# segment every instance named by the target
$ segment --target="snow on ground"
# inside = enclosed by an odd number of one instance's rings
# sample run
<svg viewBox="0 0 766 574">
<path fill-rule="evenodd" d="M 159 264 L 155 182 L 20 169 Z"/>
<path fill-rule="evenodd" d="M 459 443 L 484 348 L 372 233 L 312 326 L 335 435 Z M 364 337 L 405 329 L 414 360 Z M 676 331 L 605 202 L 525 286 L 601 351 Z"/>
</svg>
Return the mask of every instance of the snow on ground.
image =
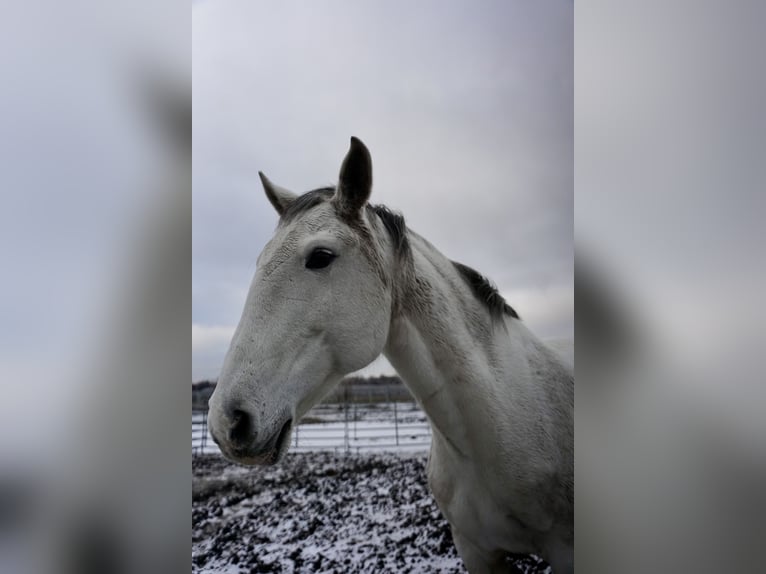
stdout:
<svg viewBox="0 0 766 574">
<path fill-rule="evenodd" d="M 230 463 L 216 454 L 193 457 L 193 493 L 192 572 L 197 573 L 316 572 L 331 573 L 456 573 L 465 571 L 454 547 L 449 528 L 426 486 L 426 453 L 369 453 L 346 455 L 329 452 L 290 453 L 283 462 L 273 467 L 246 468 Z M 543 563 L 533 557 L 519 557 L 512 562 L 522 573 L 544 573 Z"/>
</svg>

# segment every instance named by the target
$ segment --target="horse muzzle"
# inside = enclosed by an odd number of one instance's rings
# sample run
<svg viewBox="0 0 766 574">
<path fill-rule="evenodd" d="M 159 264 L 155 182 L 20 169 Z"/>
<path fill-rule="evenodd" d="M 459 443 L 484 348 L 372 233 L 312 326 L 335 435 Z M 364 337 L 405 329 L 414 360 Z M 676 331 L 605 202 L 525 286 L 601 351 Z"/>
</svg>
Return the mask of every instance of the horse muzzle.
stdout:
<svg viewBox="0 0 766 574">
<path fill-rule="evenodd" d="M 222 428 L 216 428 L 216 425 L 211 425 L 210 429 L 213 439 L 226 457 L 241 464 L 250 465 L 274 465 L 282 459 L 288 448 L 293 419 L 289 417 L 271 433 L 265 435 L 256 431 L 253 419 L 246 411 L 239 409 L 232 409 L 228 415 L 224 417 L 225 421 Z"/>
</svg>

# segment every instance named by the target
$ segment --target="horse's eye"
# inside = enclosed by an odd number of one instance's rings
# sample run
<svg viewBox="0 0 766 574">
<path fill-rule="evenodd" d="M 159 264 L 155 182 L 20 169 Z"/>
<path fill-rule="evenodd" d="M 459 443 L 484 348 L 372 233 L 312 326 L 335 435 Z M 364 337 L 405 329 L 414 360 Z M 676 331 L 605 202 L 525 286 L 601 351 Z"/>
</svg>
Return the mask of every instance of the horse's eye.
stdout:
<svg viewBox="0 0 766 574">
<path fill-rule="evenodd" d="M 321 269 L 329 266 L 336 256 L 333 252 L 325 248 L 318 248 L 313 250 L 306 262 L 306 268 L 311 269 Z"/>
</svg>

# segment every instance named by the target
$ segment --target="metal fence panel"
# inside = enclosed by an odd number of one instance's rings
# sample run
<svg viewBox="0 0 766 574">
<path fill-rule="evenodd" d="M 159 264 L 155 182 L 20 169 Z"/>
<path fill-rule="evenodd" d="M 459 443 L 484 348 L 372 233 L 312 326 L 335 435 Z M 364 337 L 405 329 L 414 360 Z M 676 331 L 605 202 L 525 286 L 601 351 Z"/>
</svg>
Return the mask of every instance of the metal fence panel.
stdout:
<svg viewBox="0 0 766 574">
<path fill-rule="evenodd" d="M 369 388 L 353 394 L 340 392 L 314 407 L 294 428 L 291 443 L 291 451 L 310 451 L 325 450 L 350 453 L 374 450 L 428 450 L 431 442 L 431 429 L 425 414 L 411 397 L 403 396 L 398 388 L 396 394 L 375 388 L 375 395 Z M 207 427 L 207 411 L 193 411 L 192 416 L 192 454 L 220 452 L 209 435 Z M 372 401 L 361 402 L 367 390 Z"/>
</svg>

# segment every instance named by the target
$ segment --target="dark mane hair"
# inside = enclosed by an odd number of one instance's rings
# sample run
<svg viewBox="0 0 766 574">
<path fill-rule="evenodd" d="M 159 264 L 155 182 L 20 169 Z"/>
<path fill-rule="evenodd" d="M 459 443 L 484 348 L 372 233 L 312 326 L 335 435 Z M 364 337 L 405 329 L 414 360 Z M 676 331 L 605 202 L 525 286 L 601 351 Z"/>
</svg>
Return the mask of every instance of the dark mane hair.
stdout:
<svg viewBox="0 0 766 574">
<path fill-rule="evenodd" d="M 472 268 L 458 262 L 452 261 L 452 263 L 472 290 L 475 296 L 486 304 L 493 316 L 498 317 L 506 314 L 517 319 L 521 319 L 516 312 L 504 299 L 490 280 Z"/>
<path fill-rule="evenodd" d="M 288 223 L 303 213 L 311 209 L 321 203 L 330 199 L 333 195 L 335 191 L 333 187 L 323 187 L 305 193 L 297 197 L 292 201 L 281 215 L 280 219 L 280 223 Z"/>
<path fill-rule="evenodd" d="M 406 231 L 407 231 L 406 224 L 403 216 L 399 213 L 394 212 L 384 205 L 373 205 L 367 204 L 368 211 L 375 215 L 380 219 L 387 231 L 394 245 L 395 251 L 398 256 L 405 254 L 409 251 L 410 247 Z"/>
</svg>

